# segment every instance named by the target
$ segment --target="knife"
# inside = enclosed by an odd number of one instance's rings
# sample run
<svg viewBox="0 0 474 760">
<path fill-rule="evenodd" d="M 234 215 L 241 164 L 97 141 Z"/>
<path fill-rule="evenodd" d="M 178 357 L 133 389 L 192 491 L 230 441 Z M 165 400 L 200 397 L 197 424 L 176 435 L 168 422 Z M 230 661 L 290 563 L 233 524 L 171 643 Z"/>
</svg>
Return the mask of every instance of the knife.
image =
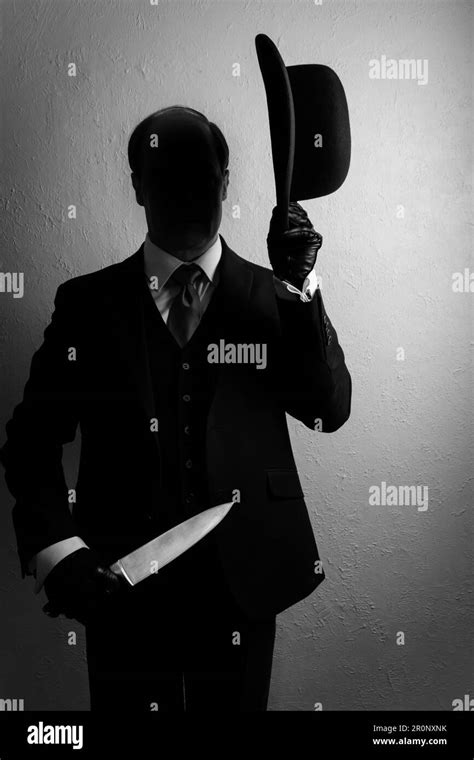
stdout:
<svg viewBox="0 0 474 760">
<path fill-rule="evenodd" d="M 118 575 L 122 576 L 132 587 L 138 583 L 156 572 L 195 544 L 220 523 L 235 502 L 229 502 L 208 509 L 188 519 L 143 545 L 110 565 L 109 569 Z"/>
</svg>

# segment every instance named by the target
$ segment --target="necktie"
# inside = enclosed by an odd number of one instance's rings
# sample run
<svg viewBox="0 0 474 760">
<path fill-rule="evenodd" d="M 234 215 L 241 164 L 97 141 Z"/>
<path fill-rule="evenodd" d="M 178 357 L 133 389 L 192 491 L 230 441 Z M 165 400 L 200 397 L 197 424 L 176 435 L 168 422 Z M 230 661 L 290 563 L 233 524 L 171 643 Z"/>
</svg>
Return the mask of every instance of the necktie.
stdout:
<svg viewBox="0 0 474 760">
<path fill-rule="evenodd" d="M 199 324 L 201 317 L 201 305 L 199 296 L 195 288 L 195 281 L 202 272 L 199 266 L 195 264 L 182 265 L 172 274 L 172 279 L 181 285 L 181 289 L 175 298 L 170 308 L 167 325 L 181 348 L 188 342 Z"/>
</svg>

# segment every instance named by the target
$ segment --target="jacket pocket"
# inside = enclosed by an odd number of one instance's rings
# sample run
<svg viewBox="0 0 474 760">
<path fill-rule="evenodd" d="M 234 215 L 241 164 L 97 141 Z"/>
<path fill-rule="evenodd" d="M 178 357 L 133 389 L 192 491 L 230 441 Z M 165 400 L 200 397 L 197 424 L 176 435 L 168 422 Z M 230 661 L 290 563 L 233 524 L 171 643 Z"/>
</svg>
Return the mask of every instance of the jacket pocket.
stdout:
<svg viewBox="0 0 474 760">
<path fill-rule="evenodd" d="M 266 470 L 267 480 L 267 487 L 270 497 L 276 499 L 280 499 L 303 498 L 304 496 L 300 483 L 297 470 L 280 469 Z"/>
</svg>

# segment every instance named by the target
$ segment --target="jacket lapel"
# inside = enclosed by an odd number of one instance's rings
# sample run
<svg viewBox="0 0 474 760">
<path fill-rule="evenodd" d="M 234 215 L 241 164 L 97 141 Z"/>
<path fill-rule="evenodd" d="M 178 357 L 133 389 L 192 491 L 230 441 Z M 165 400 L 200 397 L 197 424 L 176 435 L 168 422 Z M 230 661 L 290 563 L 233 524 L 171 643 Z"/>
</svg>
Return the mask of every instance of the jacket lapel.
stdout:
<svg viewBox="0 0 474 760">
<path fill-rule="evenodd" d="M 123 365 L 127 368 L 132 387 L 136 389 L 137 399 L 148 422 L 156 416 L 151 376 L 149 367 L 144 324 L 143 301 L 144 295 L 149 297 L 144 266 L 144 249 L 143 244 L 134 254 L 118 264 L 111 273 L 112 281 L 108 289 L 108 316 L 113 323 Z M 156 432 L 153 436 L 158 450 L 158 436 Z"/>
<path fill-rule="evenodd" d="M 221 234 L 222 252 L 219 268 L 219 282 L 213 297 L 217 299 L 222 313 L 222 333 L 226 330 L 232 330 L 239 326 L 249 312 L 250 294 L 253 281 L 253 273 L 249 264 L 229 248 Z"/>
</svg>

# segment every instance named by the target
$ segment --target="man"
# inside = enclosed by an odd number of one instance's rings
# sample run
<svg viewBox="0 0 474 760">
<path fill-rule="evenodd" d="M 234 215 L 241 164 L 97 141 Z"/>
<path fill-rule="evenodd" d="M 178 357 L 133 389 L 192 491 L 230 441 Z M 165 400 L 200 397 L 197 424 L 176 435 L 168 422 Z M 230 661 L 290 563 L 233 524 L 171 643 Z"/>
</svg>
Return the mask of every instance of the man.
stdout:
<svg viewBox="0 0 474 760">
<path fill-rule="evenodd" d="M 135 128 L 129 143 L 129 159 L 137 202 L 144 207 L 149 231 L 140 250 L 122 262 L 62 284 L 57 291 L 53 316 L 33 360 L 24 396 L 7 425 L 8 440 L 0 452 L 9 488 L 16 500 L 13 516 L 23 577 L 35 573 L 37 593 L 44 583 L 48 614 L 64 614 L 85 624 L 91 710 L 261 711 L 267 708 L 277 614 L 311 593 L 324 578 L 289 439 L 285 412 L 321 432 L 335 432 L 350 416 L 351 378 L 315 280 L 314 265 L 322 239 L 299 204 L 290 204 L 290 230 L 280 231 L 274 212 L 267 241 L 272 270 L 248 262 L 232 251 L 218 231 L 229 180 L 227 144 L 219 128 L 193 109 L 174 106 L 151 115 Z M 210 505 L 235 502 L 223 521 L 196 545 L 132 589 L 109 569 L 110 563 Z M 73 440 L 79 424 L 82 440 L 79 472 L 71 510 L 61 462 L 62 444 Z"/>
</svg>

